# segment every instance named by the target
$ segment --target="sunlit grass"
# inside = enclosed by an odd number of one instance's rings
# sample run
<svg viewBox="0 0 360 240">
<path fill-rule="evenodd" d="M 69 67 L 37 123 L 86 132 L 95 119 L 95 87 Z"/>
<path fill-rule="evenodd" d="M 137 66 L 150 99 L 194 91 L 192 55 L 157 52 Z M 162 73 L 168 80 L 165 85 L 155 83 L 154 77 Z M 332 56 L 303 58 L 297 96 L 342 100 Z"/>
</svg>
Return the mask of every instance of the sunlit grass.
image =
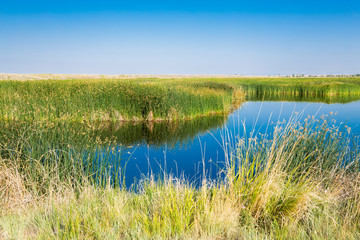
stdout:
<svg viewBox="0 0 360 240">
<path fill-rule="evenodd" d="M 114 176 L 100 169 L 95 175 L 84 168 L 92 159 L 84 159 L 78 150 L 70 147 L 49 147 L 42 157 L 37 159 L 30 158 L 23 143 L 26 139 L 18 137 L 18 149 L 1 144 L 0 174 L 1 192 L 0 236 L 4 238 L 77 239 L 112 239 L 116 238 L 135 239 L 202 239 L 206 238 L 233 239 L 354 239 L 360 238 L 360 186 L 358 140 L 351 137 L 349 128 L 342 125 L 337 126 L 328 119 L 320 121 L 311 118 L 300 124 L 295 120 L 277 127 L 269 136 L 230 137 L 225 131 L 223 142 L 228 166 L 223 169 L 226 177 L 213 181 L 205 179 L 199 187 L 183 179 L 175 178 L 168 175 L 160 179 L 148 178 L 136 185 L 136 191 L 123 188 L 121 184 L 113 185 L 111 180 Z"/>
<path fill-rule="evenodd" d="M 122 121 L 169 121 L 189 119 L 211 114 L 227 114 L 234 106 L 234 102 L 245 99 L 254 100 L 282 100 L 287 99 L 320 101 L 327 102 L 345 102 L 360 99 L 360 78 L 354 77 L 338 78 L 256 78 L 248 79 L 244 78 L 184 79 L 134 79 L 126 80 L 122 79 L 74 80 L 4 81 L 0 81 L 0 120 L 55 121 L 63 120 L 80 122 L 84 120 L 93 121 L 101 120 Z"/>
<path fill-rule="evenodd" d="M 217 113 L 227 113 L 230 109 L 234 98 L 232 88 L 224 89 L 220 88 L 212 89 L 206 86 L 196 87 L 189 85 L 185 82 L 178 84 L 136 81 L 112 80 L 89 80 L 83 81 L 69 80 L 67 81 L 38 81 L 20 82 L 12 81 L 0 82 L 0 88 L 2 95 L 0 99 L 0 116 L 2 120 L 44 120 L 48 121 L 67 120 L 79 121 L 88 120 L 96 121 L 97 120 L 131 121 L 148 120 L 176 120 Z"/>
</svg>

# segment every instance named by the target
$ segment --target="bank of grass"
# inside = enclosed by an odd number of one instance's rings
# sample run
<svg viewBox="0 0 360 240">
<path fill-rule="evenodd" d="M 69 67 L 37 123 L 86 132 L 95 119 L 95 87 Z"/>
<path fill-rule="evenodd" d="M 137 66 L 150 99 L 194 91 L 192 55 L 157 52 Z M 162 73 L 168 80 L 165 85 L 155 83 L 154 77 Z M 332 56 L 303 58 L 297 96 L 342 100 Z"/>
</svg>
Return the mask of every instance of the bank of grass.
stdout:
<svg viewBox="0 0 360 240">
<path fill-rule="evenodd" d="M 118 80 L 66 80 L 62 81 L 29 81 L 25 82 L 15 81 L 6 81 L 0 82 L 0 90 L 2 94 L 0 101 L 0 115 L 2 120 L 38 120 L 55 121 L 62 120 L 77 121 L 88 120 L 92 121 L 101 120 L 127 121 L 131 120 L 136 122 L 142 120 L 154 121 L 159 120 L 179 120 L 213 114 L 227 113 L 236 98 L 234 88 L 225 84 L 217 83 L 211 83 L 199 86 L 194 86 L 183 82 L 175 84 L 146 80 L 134 80 L 130 81 Z"/>
<path fill-rule="evenodd" d="M 214 114 L 226 114 L 237 106 L 246 98 L 250 100 L 274 100 L 295 99 L 300 101 L 346 102 L 355 100 L 360 98 L 360 77 L 345 77 L 341 78 L 247 78 L 179 79 L 98 79 L 74 80 L 0 81 L 0 120 L 53 121 L 65 120 L 78 122 L 84 120 L 95 121 L 99 120 L 124 121 L 170 121 L 188 119 Z"/>
<path fill-rule="evenodd" d="M 252 81 L 252 79 L 245 79 L 237 81 L 231 81 L 236 84 L 240 84 L 243 89 L 248 93 L 252 95 L 260 93 L 261 95 L 270 96 L 282 95 L 285 96 L 292 96 L 315 97 L 327 96 L 336 98 L 336 96 L 357 95 L 359 96 L 360 90 L 360 77 L 343 77 L 339 78 L 333 77 L 335 78 L 263 78 Z"/>
<path fill-rule="evenodd" d="M 38 159 L 29 158 L 27 147 L 14 149 L 2 143 L 0 165 L 0 238 L 11 239 L 119 239 L 298 239 L 358 239 L 360 235 L 360 183 L 358 142 L 349 135 L 350 129 L 343 125 L 336 127 L 333 122 L 320 121 L 309 119 L 302 124 L 292 121 L 285 125 L 279 125 L 270 136 L 256 136 L 232 138 L 224 138 L 224 148 L 227 158 L 227 166 L 223 170 L 224 177 L 216 181 L 204 180 L 199 188 L 184 179 L 177 179 L 169 176 L 159 179 L 145 179 L 131 189 L 126 189 L 120 185 L 114 185 L 109 171 L 87 172 L 85 167 L 92 162 L 90 158 L 84 159 L 78 151 L 70 146 L 59 149 L 59 146 L 51 147 Z M 27 139 L 18 138 L 19 146 Z"/>
</svg>

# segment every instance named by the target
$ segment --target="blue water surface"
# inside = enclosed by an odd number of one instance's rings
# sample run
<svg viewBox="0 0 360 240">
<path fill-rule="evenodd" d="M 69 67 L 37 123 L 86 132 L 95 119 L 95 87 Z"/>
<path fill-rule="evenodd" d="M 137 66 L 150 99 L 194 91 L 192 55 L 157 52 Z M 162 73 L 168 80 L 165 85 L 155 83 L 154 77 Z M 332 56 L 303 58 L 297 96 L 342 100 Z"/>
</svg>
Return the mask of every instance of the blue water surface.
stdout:
<svg viewBox="0 0 360 240">
<path fill-rule="evenodd" d="M 241 107 L 230 115 L 224 125 L 198 134 L 196 137 L 191 138 L 185 143 L 169 146 L 165 143 L 159 146 L 155 146 L 148 144 L 144 141 L 140 144 L 125 146 L 117 146 L 121 151 L 121 156 L 113 156 L 114 161 L 121 159 L 121 165 L 126 178 L 126 185 L 129 186 L 143 177 L 151 174 L 161 177 L 164 173 L 171 174 L 175 177 L 182 177 L 193 182 L 199 181 L 204 175 L 208 178 L 213 179 L 217 177 L 220 170 L 223 169 L 225 162 L 224 146 L 223 139 L 230 136 L 230 139 L 235 139 L 234 136 L 240 137 L 260 134 L 271 134 L 278 122 L 286 122 L 293 118 L 302 121 L 306 118 L 314 116 L 319 119 L 322 117 L 334 119 L 337 125 L 346 125 L 350 127 L 353 134 L 357 136 L 359 132 L 360 114 L 360 101 L 342 104 L 342 103 L 329 104 L 323 103 L 293 102 L 250 102 L 243 103 Z M 117 150 L 113 154 L 119 154 Z"/>
</svg>

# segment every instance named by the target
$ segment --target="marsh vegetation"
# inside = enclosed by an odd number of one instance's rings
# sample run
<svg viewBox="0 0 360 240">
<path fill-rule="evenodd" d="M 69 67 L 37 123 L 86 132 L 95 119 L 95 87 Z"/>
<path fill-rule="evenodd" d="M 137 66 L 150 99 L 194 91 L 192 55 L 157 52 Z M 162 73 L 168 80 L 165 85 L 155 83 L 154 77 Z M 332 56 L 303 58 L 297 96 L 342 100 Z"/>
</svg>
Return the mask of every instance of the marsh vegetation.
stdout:
<svg viewBox="0 0 360 240">
<path fill-rule="evenodd" d="M 0 81 L 0 90 L 2 94 L 0 100 L 0 120 L 55 121 L 120 121 L 169 121 L 189 119 L 212 114 L 226 114 L 234 108 L 238 107 L 245 98 L 252 99 L 293 99 L 305 101 L 322 101 L 345 102 L 360 98 L 360 78 L 355 77 L 351 78 L 301 78 L 243 79 L 141 79 L 125 80 L 121 79 L 91 80 L 74 80 L 4 81 Z"/>
<path fill-rule="evenodd" d="M 302 121 L 294 118 L 287 122 L 277 124 L 270 134 L 256 135 L 233 135 L 225 131 L 221 140 L 225 162 L 216 179 L 210 179 L 203 175 L 199 184 L 163 171 L 160 175 L 149 175 L 130 187 L 126 186 L 122 155 L 125 146 L 143 142 L 157 146 L 164 144 L 175 147 L 209 129 L 223 125 L 227 118 L 227 114 L 248 99 L 257 100 L 261 99 L 332 102 L 345 102 L 360 99 L 360 78 L 300 79 L 280 79 L 151 79 L 121 80 L 7 81 L 0 82 L 1 97 L 0 102 L 0 238 L 11 239 L 99 239 L 202 239 L 206 238 L 235 239 L 354 239 L 360 238 L 360 206 L 359 139 L 346 124 L 339 124 L 329 118 L 319 119 L 310 117 Z"/>
</svg>

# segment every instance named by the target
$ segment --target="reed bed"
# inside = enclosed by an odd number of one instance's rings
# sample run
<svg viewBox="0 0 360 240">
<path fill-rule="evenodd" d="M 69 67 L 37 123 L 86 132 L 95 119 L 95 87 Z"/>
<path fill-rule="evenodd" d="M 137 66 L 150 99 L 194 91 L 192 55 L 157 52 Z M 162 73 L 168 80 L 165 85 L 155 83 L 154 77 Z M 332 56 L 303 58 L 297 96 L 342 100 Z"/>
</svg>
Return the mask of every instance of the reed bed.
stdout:
<svg viewBox="0 0 360 240">
<path fill-rule="evenodd" d="M 226 167 L 219 173 L 222 177 L 215 181 L 204 178 L 200 187 L 190 182 L 166 174 L 161 178 L 150 177 L 143 180 L 131 189 L 124 188 L 121 184 L 122 178 L 117 185 L 112 180 L 115 176 L 106 168 L 97 167 L 95 172 L 87 171 L 88 167 L 96 165 L 93 161 L 94 157 L 84 158 L 83 151 L 69 145 L 48 146 L 40 158 L 33 158 L 24 137 L 15 137 L 18 144 L 10 146 L 5 142 L 1 142 L 0 175 L 1 189 L 0 238 L 11 239 L 141 239 L 336 239 L 358 239 L 360 235 L 360 185 L 358 139 L 352 137 L 350 129 L 344 125 L 337 125 L 329 119 L 318 120 L 310 118 L 300 124 L 296 119 L 284 124 L 280 124 L 268 135 L 260 135 L 234 136 L 224 131 L 223 146 L 227 161 Z M 97 143 L 87 153 L 97 149 Z M 108 151 L 114 151 L 110 143 Z M 122 171 L 112 166 L 118 172 Z"/>
<path fill-rule="evenodd" d="M 359 96 L 360 92 L 360 78 L 356 77 L 344 77 L 342 78 L 277 78 L 273 79 L 269 78 L 261 78 L 253 81 L 250 79 L 245 79 L 237 81 L 232 80 L 233 83 L 241 85 L 245 92 L 252 96 L 258 96 L 273 97 L 277 96 L 290 97 L 301 97 L 305 99 L 329 97 L 337 98 L 335 97 Z"/>
<path fill-rule="evenodd" d="M 346 102 L 360 99 L 360 77 L 345 77 L 341 78 L 258 78 L 248 79 L 244 78 L 182 79 L 98 79 L 74 80 L 60 80 L 16 81 L 12 80 L 0 81 L 0 121 L 77 121 L 130 121 L 134 122 L 143 121 L 174 121 L 194 118 L 214 114 L 226 114 L 238 106 L 245 98 L 249 100 L 285 100 L 300 100 L 330 102 Z"/>
<path fill-rule="evenodd" d="M 6 81 L 0 82 L 0 90 L 2 95 L 0 99 L 0 114 L 1 120 L 33 121 L 56 121 L 63 120 L 80 122 L 84 120 L 93 121 L 137 121 L 146 120 L 150 121 L 177 120 L 218 113 L 227 113 L 230 109 L 233 99 L 233 91 L 231 87 L 224 89 L 222 84 L 217 84 L 214 89 L 204 85 L 199 87 L 183 84 L 165 84 L 150 81 L 96 80 L 89 80 L 83 81 L 69 80 L 67 81 L 29 81 L 25 82 L 13 81 Z"/>
</svg>

